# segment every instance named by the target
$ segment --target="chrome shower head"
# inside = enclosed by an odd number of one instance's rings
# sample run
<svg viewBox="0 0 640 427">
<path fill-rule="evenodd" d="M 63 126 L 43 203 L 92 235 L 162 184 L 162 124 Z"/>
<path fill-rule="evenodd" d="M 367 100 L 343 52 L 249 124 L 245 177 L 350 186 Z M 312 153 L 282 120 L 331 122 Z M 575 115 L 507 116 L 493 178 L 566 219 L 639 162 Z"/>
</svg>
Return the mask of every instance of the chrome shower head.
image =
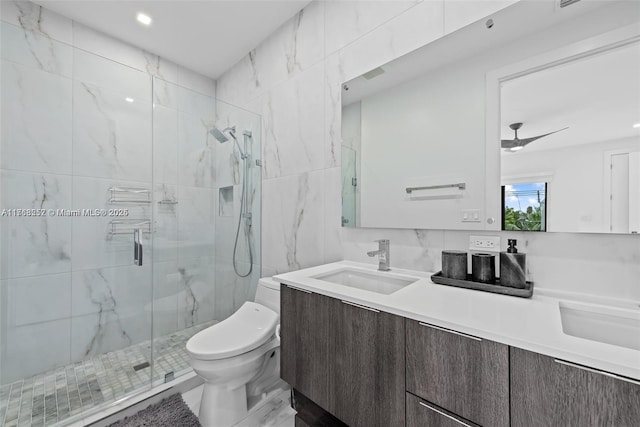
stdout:
<svg viewBox="0 0 640 427">
<path fill-rule="evenodd" d="M 235 141 L 235 133 L 236 129 L 235 126 L 231 127 L 228 127 L 222 130 L 214 126 L 209 132 L 212 135 L 221 143 L 227 142 L 228 140 L 227 136 L 224 133 L 228 131 L 231 136 Z"/>
<path fill-rule="evenodd" d="M 228 127 L 222 130 L 214 126 L 209 132 L 212 135 L 221 143 L 227 142 L 228 140 L 227 136 L 225 135 L 226 131 L 233 139 L 242 159 L 244 160 L 248 158 L 247 153 L 241 148 L 237 139 L 235 135 L 236 130 L 236 126 Z M 251 132 L 246 131 L 244 132 L 245 138 L 245 150 L 246 148 L 246 138 L 251 136 Z"/>
</svg>

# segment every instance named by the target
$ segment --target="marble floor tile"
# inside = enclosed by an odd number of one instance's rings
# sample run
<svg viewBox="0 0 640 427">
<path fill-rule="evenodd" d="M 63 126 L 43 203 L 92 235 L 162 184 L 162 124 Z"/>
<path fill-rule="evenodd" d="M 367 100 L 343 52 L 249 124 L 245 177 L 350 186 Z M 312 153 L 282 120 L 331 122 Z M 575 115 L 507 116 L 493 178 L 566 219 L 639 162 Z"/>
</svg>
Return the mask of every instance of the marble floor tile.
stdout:
<svg viewBox="0 0 640 427">
<path fill-rule="evenodd" d="M 249 414 L 232 427 L 293 427 L 296 411 L 290 406 L 290 390 L 287 388 L 286 390 L 278 389 L 267 395 L 263 402 L 257 404 L 249 410 Z M 182 398 L 194 414 L 198 415 L 203 386 L 201 385 L 182 394 Z"/>
<path fill-rule="evenodd" d="M 294 420 L 296 412 L 291 406 L 290 401 L 290 391 L 288 388 L 285 390 L 280 390 L 275 392 L 270 398 L 268 395 L 264 402 L 257 404 L 243 420 L 234 425 L 234 427 L 293 427 L 295 422 Z"/>
</svg>

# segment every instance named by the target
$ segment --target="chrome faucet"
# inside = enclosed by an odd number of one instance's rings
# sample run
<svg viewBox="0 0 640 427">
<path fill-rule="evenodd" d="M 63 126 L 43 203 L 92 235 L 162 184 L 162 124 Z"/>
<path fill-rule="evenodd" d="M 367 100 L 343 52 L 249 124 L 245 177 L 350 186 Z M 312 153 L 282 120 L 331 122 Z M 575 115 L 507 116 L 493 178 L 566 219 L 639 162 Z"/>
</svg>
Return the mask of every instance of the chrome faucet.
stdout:
<svg viewBox="0 0 640 427">
<path fill-rule="evenodd" d="M 389 240 L 383 239 L 375 241 L 379 243 L 379 249 L 375 251 L 370 251 L 366 254 L 371 257 L 378 255 L 379 265 L 378 270 L 382 271 L 386 271 L 390 270 L 390 259 L 389 248 L 390 250 Z"/>
</svg>

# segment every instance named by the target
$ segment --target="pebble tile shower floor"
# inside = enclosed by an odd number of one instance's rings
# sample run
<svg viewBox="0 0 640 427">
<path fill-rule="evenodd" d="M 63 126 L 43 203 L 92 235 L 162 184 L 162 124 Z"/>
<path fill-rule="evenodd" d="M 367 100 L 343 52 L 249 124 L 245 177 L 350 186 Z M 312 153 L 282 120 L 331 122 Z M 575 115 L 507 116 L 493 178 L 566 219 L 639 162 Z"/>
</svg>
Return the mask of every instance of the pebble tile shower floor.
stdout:
<svg viewBox="0 0 640 427">
<path fill-rule="evenodd" d="M 114 401 L 148 385 L 151 367 L 139 367 L 149 361 L 151 341 L 146 341 L 129 347 L 97 356 L 5 385 L 0 386 L 0 427 L 49 426 L 103 404 Z M 196 333 L 214 323 L 210 322 L 199 325 L 156 339 L 154 348 L 155 356 L 154 381 L 163 378 L 166 373 L 173 372 L 177 374 L 189 368 L 189 359 L 185 346 L 188 339 Z"/>
</svg>

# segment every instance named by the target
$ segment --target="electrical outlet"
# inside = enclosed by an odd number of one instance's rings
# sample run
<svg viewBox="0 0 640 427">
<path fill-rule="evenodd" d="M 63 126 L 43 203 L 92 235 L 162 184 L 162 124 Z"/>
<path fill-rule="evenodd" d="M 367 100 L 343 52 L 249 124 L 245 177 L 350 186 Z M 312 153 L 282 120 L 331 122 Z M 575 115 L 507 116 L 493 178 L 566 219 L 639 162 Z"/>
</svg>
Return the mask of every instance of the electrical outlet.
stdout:
<svg viewBox="0 0 640 427">
<path fill-rule="evenodd" d="M 469 236 L 469 250 L 475 251 L 488 252 L 500 252 L 500 236 Z"/>
</svg>

